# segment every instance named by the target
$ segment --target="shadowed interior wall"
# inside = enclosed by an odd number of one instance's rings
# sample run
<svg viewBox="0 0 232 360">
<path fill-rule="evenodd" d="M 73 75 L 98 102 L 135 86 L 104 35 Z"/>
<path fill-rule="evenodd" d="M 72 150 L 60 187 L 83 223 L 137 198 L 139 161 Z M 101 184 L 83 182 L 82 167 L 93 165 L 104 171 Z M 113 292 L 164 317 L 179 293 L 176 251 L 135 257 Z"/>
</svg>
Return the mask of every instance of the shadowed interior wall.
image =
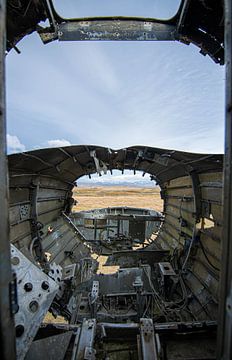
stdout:
<svg viewBox="0 0 232 360">
<path fill-rule="evenodd" d="M 187 285 L 194 295 L 189 305 L 197 319 L 215 319 L 217 315 L 219 276 L 221 249 L 222 208 L 222 156 L 185 153 L 162 149 L 135 147 L 116 151 L 104 148 L 72 146 L 64 148 L 39 150 L 23 154 L 9 155 L 10 173 L 10 207 L 11 241 L 26 255 L 33 260 L 32 251 L 34 241 L 39 236 L 42 250 L 49 254 L 49 259 L 63 266 L 78 262 L 84 258 L 90 256 L 90 250 L 86 245 L 74 225 L 66 218 L 70 213 L 73 202 L 72 193 L 75 180 L 83 175 L 101 171 L 105 165 L 109 169 L 133 169 L 150 173 L 153 178 L 161 186 L 161 195 L 164 200 L 164 221 L 157 238 L 147 249 L 156 248 L 161 248 L 169 250 L 171 256 L 177 256 L 185 272 Z M 48 231 L 52 228 L 52 234 Z"/>
</svg>

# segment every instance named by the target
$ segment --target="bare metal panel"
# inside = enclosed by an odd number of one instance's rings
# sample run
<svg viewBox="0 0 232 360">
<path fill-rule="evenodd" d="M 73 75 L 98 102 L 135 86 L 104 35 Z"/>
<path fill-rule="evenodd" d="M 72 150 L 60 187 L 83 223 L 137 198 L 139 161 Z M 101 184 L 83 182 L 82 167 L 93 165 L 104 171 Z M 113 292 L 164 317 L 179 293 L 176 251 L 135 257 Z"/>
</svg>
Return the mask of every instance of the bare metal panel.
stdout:
<svg viewBox="0 0 232 360">
<path fill-rule="evenodd" d="M 18 310 L 15 316 L 16 334 L 17 356 L 19 360 L 24 359 L 25 355 L 29 348 L 43 319 L 49 308 L 58 290 L 58 284 L 45 274 L 37 267 L 33 264 L 16 248 L 12 244 L 11 249 L 11 261 L 13 269 L 17 275 L 18 285 L 17 289 L 18 297 Z"/>
</svg>

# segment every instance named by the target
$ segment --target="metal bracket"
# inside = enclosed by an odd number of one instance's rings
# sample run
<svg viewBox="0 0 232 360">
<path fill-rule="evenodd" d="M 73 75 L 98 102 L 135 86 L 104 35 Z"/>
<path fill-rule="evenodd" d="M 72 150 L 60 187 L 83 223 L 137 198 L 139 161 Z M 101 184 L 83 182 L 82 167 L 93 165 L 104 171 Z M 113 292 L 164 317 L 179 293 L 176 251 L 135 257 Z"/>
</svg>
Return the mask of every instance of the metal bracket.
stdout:
<svg viewBox="0 0 232 360">
<path fill-rule="evenodd" d="M 30 205 L 28 204 L 23 204 L 25 205 L 20 205 L 19 209 L 20 213 L 20 220 L 25 220 L 29 218 L 30 216 Z"/>
<path fill-rule="evenodd" d="M 11 312 L 12 314 L 16 314 L 18 311 L 19 307 L 18 303 L 17 286 L 17 277 L 15 272 L 13 272 L 12 275 L 12 279 L 9 285 L 10 287 L 10 292 L 11 308 Z"/>
<path fill-rule="evenodd" d="M 73 264 L 65 266 L 62 270 L 63 270 L 62 273 L 62 280 L 68 280 L 73 278 L 74 277 L 77 265 L 76 264 Z"/>
<path fill-rule="evenodd" d="M 140 321 L 140 337 L 141 349 L 142 359 L 145 360 L 158 360 L 159 358 L 157 350 L 155 337 L 153 321 L 152 319 L 141 318 Z"/>
<path fill-rule="evenodd" d="M 40 325 L 50 306 L 58 290 L 58 285 L 48 276 L 44 273 L 28 259 L 15 247 L 11 244 L 11 262 L 13 271 L 16 273 L 18 282 L 17 284 L 18 298 L 18 310 L 15 315 L 16 335 L 16 341 L 17 359 L 21 360 L 24 358 L 38 330 Z"/>
<path fill-rule="evenodd" d="M 99 293 L 99 281 L 93 281 L 93 284 L 91 294 L 91 299 L 92 301 L 96 301 L 97 298 Z"/>
<path fill-rule="evenodd" d="M 72 360 L 95 360 L 95 351 L 93 347 L 95 335 L 96 333 L 96 319 L 90 319 L 88 320 L 84 319 L 82 325 L 81 332 L 80 330 L 80 335 L 78 334 L 77 344 L 74 349 L 74 351 L 72 355 Z"/>
<path fill-rule="evenodd" d="M 144 304 L 144 300 L 142 295 L 143 287 L 143 282 L 141 276 L 136 276 L 134 282 L 133 281 L 133 286 L 136 292 L 136 296 L 137 310 L 137 316 L 139 320 L 142 315 L 142 311 Z"/>
<path fill-rule="evenodd" d="M 164 278 L 166 276 L 174 276 L 175 278 L 176 274 L 171 265 L 169 262 L 161 262 L 159 263 L 158 264 L 159 268 L 162 278 Z"/>
<path fill-rule="evenodd" d="M 95 318 L 96 316 L 97 309 L 96 304 L 97 299 L 99 295 L 99 281 L 93 281 L 92 290 L 91 289 L 90 299 L 91 315 L 91 316 Z"/>
<path fill-rule="evenodd" d="M 90 151 L 90 155 L 94 160 L 95 165 L 97 173 L 101 176 L 101 174 L 102 170 L 104 174 L 107 174 L 107 170 L 108 170 L 107 166 L 103 161 L 98 159 L 96 155 L 96 151 L 94 150 L 92 151 Z"/>
</svg>

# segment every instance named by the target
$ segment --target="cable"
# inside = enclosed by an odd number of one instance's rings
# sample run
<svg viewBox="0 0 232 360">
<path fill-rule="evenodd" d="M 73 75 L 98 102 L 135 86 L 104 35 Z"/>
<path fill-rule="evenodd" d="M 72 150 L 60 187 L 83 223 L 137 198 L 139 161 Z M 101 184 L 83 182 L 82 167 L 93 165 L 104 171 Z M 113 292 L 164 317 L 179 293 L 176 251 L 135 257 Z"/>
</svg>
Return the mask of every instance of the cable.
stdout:
<svg viewBox="0 0 232 360">
<path fill-rule="evenodd" d="M 195 239 L 195 235 L 196 231 L 195 226 L 193 232 L 193 233 L 190 245 L 189 246 L 187 254 L 182 266 L 181 270 L 181 274 L 182 273 L 184 269 L 189 258 L 193 243 Z"/>
<path fill-rule="evenodd" d="M 183 296 L 182 300 L 176 301 L 173 303 L 177 305 L 180 303 L 184 301 L 183 305 L 180 306 L 175 309 L 181 310 L 183 309 L 187 306 L 187 302 L 188 296 L 187 290 L 181 275 L 180 274 L 179 280 Z"/>
<path fill-rule="evenodd" d="M 209 259 L 206 253 L 202 243 L 200 239 L 199 242 L 199 243 L 201 247 L 203 253 L 210 266 L 214 268 L 216 271 L 220 272 L 220 269 L 213 265 Z"/>
<path fill-rule="evenodd" d="M 149 297 L 149 300 L 148 298 L 146 309 L 145 309 L 143 314 L 142 317 L 143 318 L 144 318 L 148 310 L 151 303 L 151 297 Z"/>
<path fill-rule="evenodd" d="M 149 273 L 148 273 L 146 268 L 144 267 L 143 269 L 148 279 L 150 287 L 151 287 L 152 292 L 152 296 L 159 310 L 168 322 L 168 318 L 163 299 L 162 299 L 155 289 L 152 283 Z"/>
</svg>

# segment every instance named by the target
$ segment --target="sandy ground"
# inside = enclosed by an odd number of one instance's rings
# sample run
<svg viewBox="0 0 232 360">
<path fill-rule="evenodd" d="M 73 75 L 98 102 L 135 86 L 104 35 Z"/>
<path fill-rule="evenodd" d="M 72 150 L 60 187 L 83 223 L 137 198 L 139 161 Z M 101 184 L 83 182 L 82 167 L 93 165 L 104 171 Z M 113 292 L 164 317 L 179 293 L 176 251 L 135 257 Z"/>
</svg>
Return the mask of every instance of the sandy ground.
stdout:
<svg viewBox="0 0 232 360">
<path fill-rule="evenodd" d="M 77 202 L 77 206 L 75 206 L 73 210 L 76 211 L 88 210 L 98 208 L 110 207 L 119 206 L 123 206 L 143 208 L 153 209 L 158 211 L 162 211 L 163 206 L 163 202 L 160 197 L 160 191 L 158 187 L 154 188 L 121 187 L 119 186 L 105 187 L 79 187 L 74 190 L 74 197 Z"/>
</svg>

